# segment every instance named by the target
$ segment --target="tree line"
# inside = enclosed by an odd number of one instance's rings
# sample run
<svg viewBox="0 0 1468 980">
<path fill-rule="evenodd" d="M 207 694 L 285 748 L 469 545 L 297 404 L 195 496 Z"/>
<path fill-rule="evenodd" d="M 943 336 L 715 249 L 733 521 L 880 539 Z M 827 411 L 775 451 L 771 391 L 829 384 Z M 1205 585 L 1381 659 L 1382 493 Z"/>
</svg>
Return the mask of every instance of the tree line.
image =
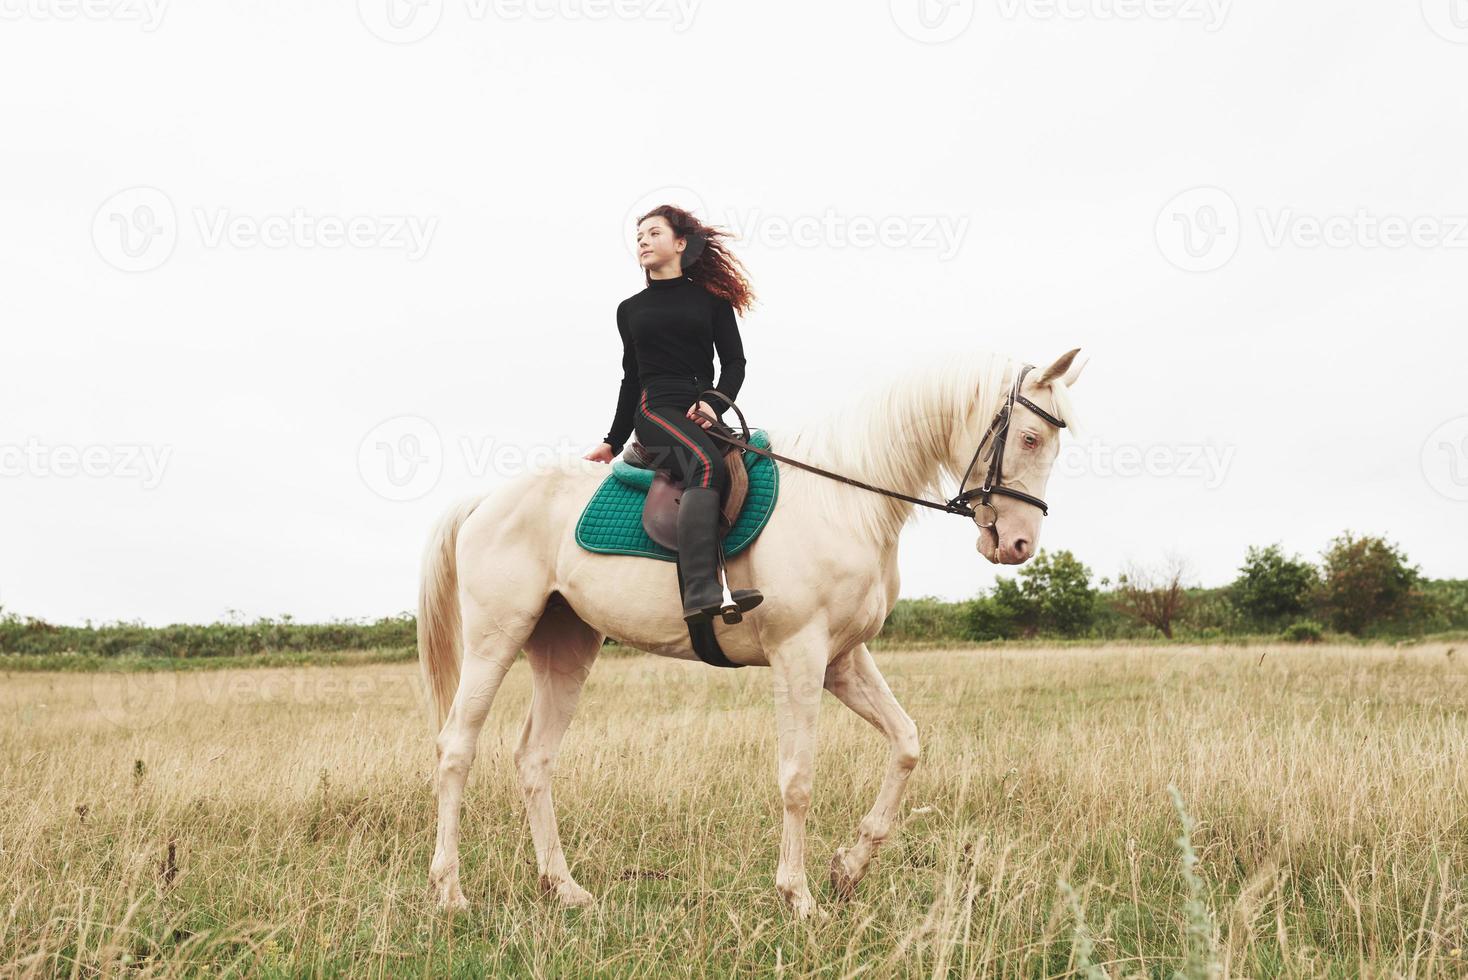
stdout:
<svg viewBox="0 0 1468 980">
<path fill-rule="evenodd" d="M 1187 561 L 1174 556 L 1152 566 L 1130 564 L 1115 577 L 1093 582 L 1092 570 L 1068 551 L 1041 552 L 1017 572 L 967 602 L 945 603 L 936 599 L 914 600 L 893 610 L 883 636 L 984 641 L 1039 637 L 1118 639 L 1151 637 L 1198 639 L 1268 635 L 1309 642 L 1333 632 L 1354 637 L 1400 637 L 1468 628 L 1468 580 L 1433 580 L 1426 578 L 1397 545 L 1379 536 L 1357 536 L 1348 531 L 1331 540 L 1317 563 L 1285 552 L 1279 544 L 1249 547 L 1234 580 L 1227 586 L 1203 589 L 1193 582 Z"/>
<path fill-rule="evenodd" d="M 1380 537 L 1345 534 L 1332 540 L 1316 563 L 1284 551 L 1279 544 L 1248 548 L 1233 583 L 1207 589 L 1195 585 L 1186 562 L 1174 557 L 1152 566 L 1128 565 L 1115 578 L 1094 580 L 1092 571 L 1069 551 L 1041 552 L 1012 577 L 1000 577 L 995 586 L 964 602 L 932 598 L 900 599 L 885 622 L 879 643 L 983 641 L 1054 637 L 1104 641 L 1153 637 L 1198 640 L 1267 635 L 1299 641 L 1317 640 L 1331 632 L 1357 637 L 1401 637 L 1468 629 L 1468 580 L 1431 580 L 1422 575 L 1398 546 Z M 414 616 L 410 613 L 375 620 L 301 624 L 290 618 L 152 627 L 137 623 L 66 626 L 0 611 L 0 655 L 47 655 L 83 658 L 203 658 L 266 654 L 315 654 L 376 649 L 409 658 L 416 644 Z"/>
</svg>

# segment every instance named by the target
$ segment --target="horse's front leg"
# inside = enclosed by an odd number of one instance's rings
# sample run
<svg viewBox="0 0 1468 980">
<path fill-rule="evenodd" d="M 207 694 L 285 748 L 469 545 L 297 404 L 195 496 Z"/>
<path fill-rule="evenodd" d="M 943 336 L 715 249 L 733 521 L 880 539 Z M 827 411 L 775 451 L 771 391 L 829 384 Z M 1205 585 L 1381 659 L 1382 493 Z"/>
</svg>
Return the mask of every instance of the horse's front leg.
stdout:
<svg viewBox="0 0 1468 980">
<path fill-rule="evenodd" d="M 777 775 L 783 806 L 783 830 L 775 881 L 778 893 L 801 919 L 816 911 L 816 902 L 809 890 L 805 865 L 806 839 L 805 824 L 811 801 L 817 749 L 817 724 L 827 658 L 825 629 L 800 634 L 770 653 L 778 747 Z"/>
<path fill-rule="evenodd" d="M 837 848 L 830 870 L 832 888 L 840 898 L 849 898 L 866 872 L 876 851 L 889 837 L 896 822 L 905 786 L 919 759 L 919 743 L 916 725 L 895 698 L 865 644 L 860 644 L 831 663 L 826 672 L 825 685 L 836 697 L 885 735 L 889 742 L 889 759 L 883 783 L 871 810 L 862 818 L 856 842 L 849 848 Z"/>
</svg>

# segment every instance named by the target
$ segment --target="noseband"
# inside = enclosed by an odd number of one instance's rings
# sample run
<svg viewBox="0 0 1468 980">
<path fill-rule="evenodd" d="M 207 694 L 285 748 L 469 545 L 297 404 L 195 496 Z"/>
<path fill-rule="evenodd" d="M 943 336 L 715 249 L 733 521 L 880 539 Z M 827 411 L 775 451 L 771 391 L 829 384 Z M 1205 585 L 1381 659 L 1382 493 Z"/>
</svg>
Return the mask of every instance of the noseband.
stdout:
<svg viewBox="0 0 1468 980">
<path fill-rule="evenodd" d="M 991 496 L 997 494 L 1020 500 L 1039 508 L 1043 515 L 1048 516 L 1048 507 L 1044 500 L 1031 494 L 1002 485 L 1002 463 L 1010 424 L 1015 404 L 1023 405 L 1057 428 L 1064 428 L 1066 423 L 1043 409 L 1020 393 L 1024 378 L 1034 366 L 1026 363 L 1019 370 L 1006 398 L 977 447 L 960 483 L 958 493 L 948 501 L 946 510 L 972 517 L 978 527 L 986 529 L 995 527 L 997 520 L 997 510 L 991 502 Z M 965 492 L 964 487 L 986 444 L 989 448 L 986 457 L 990 460 L 982 486 Z M 978 512 L 968 505 L 968 500 L 979 498 L 978 507 L 988 509 L 990 518 L 987 524 L 980 520 Z"/>
</svg>

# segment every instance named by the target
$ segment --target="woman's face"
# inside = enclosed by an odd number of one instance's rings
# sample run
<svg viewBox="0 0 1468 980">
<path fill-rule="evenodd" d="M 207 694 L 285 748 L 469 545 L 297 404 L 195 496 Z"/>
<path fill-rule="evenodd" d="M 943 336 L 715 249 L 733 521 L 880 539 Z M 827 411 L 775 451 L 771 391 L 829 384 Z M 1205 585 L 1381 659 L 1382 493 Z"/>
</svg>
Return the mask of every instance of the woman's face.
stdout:
<svg viewBox="0 0 1468 980">
<path fill-rule="evenodd" d="M 646 270 L 680 268 L 682 250 L 686 245 L 686 240 L 676 237 L 670 224 L 665 217 L 659 215 L 646 218 L 639 224 L 637 234 L 637 249 L 639 264 Z"/>
</svg>

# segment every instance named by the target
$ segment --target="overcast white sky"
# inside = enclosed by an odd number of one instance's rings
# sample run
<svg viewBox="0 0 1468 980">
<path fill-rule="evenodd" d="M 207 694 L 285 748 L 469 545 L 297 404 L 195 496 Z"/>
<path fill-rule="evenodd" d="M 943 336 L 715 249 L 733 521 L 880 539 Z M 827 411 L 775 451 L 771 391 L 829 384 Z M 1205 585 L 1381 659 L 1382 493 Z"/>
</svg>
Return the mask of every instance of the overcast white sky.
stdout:
<svg viewBox="0 0 1468 980">
<path fill-rule="evenodd" d="M 496 449 L 585 452 L 608 430 L 620 374 L 614 307 L 642 284 L 623 237 L 635 209 L 673 199 L 734 228 L 762 303 L 741 322 L 749 364 L 740 404 L 755 424 L 789 424 L 830 410 L 908 353 L 989 346 L 1038 363 L 1078 345 L 1092 358 L 1074 396 L 1085 425 L 1051 483 L 1042 546 L 1071 549 L 1101 575 L 1172 550 L 1188 555 L 1205 585 L 1229 581 L 1248 544 L 1277 541 L 1312 557 L 1342 529 L 1389 535 L 1431 576 L 1468 576 L 1468 294 L 1468 6 L 1457 0 L 1363 4 L 1202 0 L 896 0 L 835 6 L 752 0 L 468 0 L 175 4 L 163 0 L 0 0 L 0 332 L 0 605 L 57 621 L 210 621 L 231 611 L 314 620 L 399 613 L 414 606 L 418 555 L 431 522 L 449 502 L 514 468 Z M 902 594 L 968 597 L 995 579 L 965 520 L 926 512 L 901 542 Z M 412 474 L 382 455 L 380 443 L 432 460 Z"/>
</svg>

